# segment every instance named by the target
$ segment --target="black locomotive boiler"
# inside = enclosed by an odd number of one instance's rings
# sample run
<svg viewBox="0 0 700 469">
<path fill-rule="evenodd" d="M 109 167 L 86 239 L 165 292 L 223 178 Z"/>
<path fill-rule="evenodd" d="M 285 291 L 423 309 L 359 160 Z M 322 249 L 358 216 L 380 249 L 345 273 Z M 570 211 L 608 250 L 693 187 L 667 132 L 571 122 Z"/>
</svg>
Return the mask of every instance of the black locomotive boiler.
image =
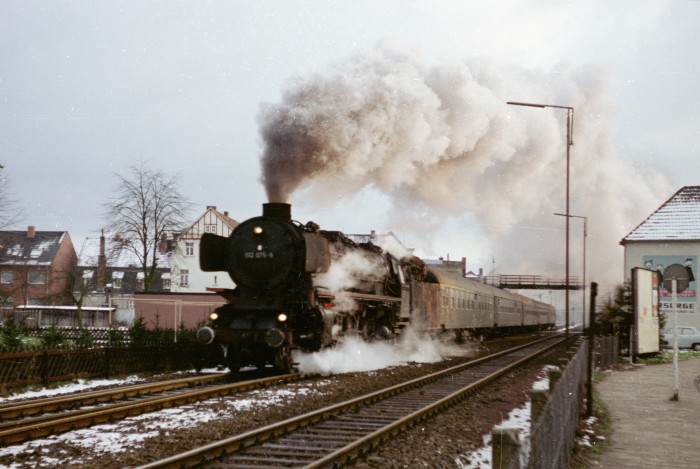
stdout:
<svg viewBox="0 0 700 469">
<path fill-rule="evenodd" d="M 226 271 L 236 284 L 235 289 L 221 292 L 228 302 L 211 313 L 210 324 L 198 330 L 198 338 L 203 344 L 218 343 L 221 347 L 229 367 L 233 371 L 250 364 L 260 367 L 270 364 L 282 371 L 292 370 L 292 349 L 310 352 L 331 346 L 345 334 L 357 334 L 368 340 L 395 338 L 408 323 L 424 331 L 453 331 L 458 339 L 466 333 L 484 334 L 497 330 L 541 329 L 553 326 L 555 313 L 552 306 L 470 280 L 426 264 L 414 257 L 398 259 L 370 242 L 357 244 L 338 231 L 324 231 L 312 222 L 303 225 L 291 219 L 291 205 L 283 203 L 263 203 L 263 214 L 240 223 L 228 238 L 206 233 L 202 237 L 200 247 L 200 265 L 203 271 Z"/>
<path fill-rule="evenodd" d="M 306 351 L 314 351 L 333 345 L 338 335 L 352 331 L 371 339 L 376 336 L 390 337 L 398 327 L 401 298 L 400 264 L 397 260 L 372 244 L 356 244 L 339 232 L 321 230 L 312 222 L 302 225 L 291 220 L 291 205 L 282 203 L 263 204 L 263 215 L 249 219 L 238 225 L 229 238 L 204 233 L 200 246 L 200 265 L 203 271 L 226 271 L 236 284 L 236 289 L 222 293 L 229 302 L 212 313 L 210 325 L 197 331 L 200 342 L 221 344 L 231 371 L 249 364 L 260 366 L 271 363 L 279 370 L 291 369 L 291 349 L 296 348 Z M 346 258 L 354 258 L 361 266 L 348 269 L 341 292 L 323 284 L 325 279 L 338 283 L 327 275 Z"/>
</svg>

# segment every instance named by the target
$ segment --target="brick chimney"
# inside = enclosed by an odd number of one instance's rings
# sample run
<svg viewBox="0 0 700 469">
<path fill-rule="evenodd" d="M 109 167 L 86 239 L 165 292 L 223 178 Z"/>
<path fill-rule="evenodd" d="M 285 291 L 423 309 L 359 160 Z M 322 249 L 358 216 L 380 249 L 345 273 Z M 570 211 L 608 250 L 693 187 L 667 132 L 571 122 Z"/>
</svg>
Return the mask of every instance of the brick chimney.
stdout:
<svg viewBox="0 0 700 469">
<path fill-rule="evenodd" d="M 106 266 L 107 262 L 106 253 L 106 245 L 104 233 L 103 229 L 100 238 L 100 243 L 98 259 L 97 264 L 97 270 L 95 280 L 95 284 L 96 289 L 104 289 L 106 282 Z"/>
<path fill-rule="evenodd" d="M 31 225 L 29 225 L 27 231 L 27 237 L 30 238 L 34 238 L 36 233 L 35 226 Z"/>
</svg>

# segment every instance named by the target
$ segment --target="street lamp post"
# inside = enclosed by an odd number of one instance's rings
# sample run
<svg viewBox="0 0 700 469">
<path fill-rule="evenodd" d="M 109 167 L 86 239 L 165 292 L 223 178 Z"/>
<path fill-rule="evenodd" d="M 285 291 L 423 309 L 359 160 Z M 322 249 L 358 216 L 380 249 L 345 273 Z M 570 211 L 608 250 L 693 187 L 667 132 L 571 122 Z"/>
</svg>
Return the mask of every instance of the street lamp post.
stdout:
<svg viewBox="0 0 700 469">
<path fill-rule="evenodd" d="M 508 101 L 508 105 L 524 106 L 528 107 L 566 109 L 567 113 L 567 134 L 566 157 L 566 211 L 565 215 L 566 223 L 565 285 L 565 337 L 569 337 L 569 246 L 570 222 L 570 148 L 573 144 L 573 131 L 574 107 L 565 106 L 519 102 L 514 102 Z"/>
<path fill-rule="evenodd" d="M 583 269 L 582 292 L 583 292 L 582 299 L 582 306 L 583 310 L 582 315 L 582 328 L 585 332 L 586 324 L 586 249 L 587 227 L 587 221 L 588 217 L 575 215 L 569 215 L 570 217 L 575 218 L 583 219 Z M 554 215 L 563 216 L 567 215 L 559 213 L 554 213 Z"/>
</svg>

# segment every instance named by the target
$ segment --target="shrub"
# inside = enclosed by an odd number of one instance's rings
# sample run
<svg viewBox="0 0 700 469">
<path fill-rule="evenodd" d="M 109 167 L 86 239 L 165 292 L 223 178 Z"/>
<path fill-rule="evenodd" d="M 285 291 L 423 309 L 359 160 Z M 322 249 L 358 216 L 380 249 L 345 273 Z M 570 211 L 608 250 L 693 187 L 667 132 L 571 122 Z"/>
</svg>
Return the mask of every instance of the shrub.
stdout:
<svg viewBox="0 0 700 469">
<path fill-rule="evenodd" d="M 91 347 L 94 343 L 94 339 L 90 330 L 86 329 L 81 329 L 77 338 L 76 343 L 78 348 L 87 348 Z"/>
<path fill-rule="evenodd" d="M 20 328 L 16 325 L 13 319 L 9 319 L 7 323 L 2 326 L 2 338 L 3 346 L 8 347 L 16 347 L 21 345 L 21 332 Z"/>
<path fill-rule="evenodd" d="M 62 343 L 65 339 L 63 332 L 55 327 L 56 326 L 52 326 L 43 332 L 41 340 L 47 347 L 54 347 Z"/>
<path fill-rule="evenodd" d="M 130 336 L 134 344 L 143 344 L 147 342 L 149 333 L 144 323 L 143 318 L 140 317 L 134 321 L 134 323 L 129 330 Z"/>
<path fill-rule="evenodd" d="M 124 332 L 121 330 L 110 329 L 108 335 L 109 333 L 109 340 L 110 344 L 115 345 L 121 345 L 124 343 L 125 339 Z"/>
</svg>

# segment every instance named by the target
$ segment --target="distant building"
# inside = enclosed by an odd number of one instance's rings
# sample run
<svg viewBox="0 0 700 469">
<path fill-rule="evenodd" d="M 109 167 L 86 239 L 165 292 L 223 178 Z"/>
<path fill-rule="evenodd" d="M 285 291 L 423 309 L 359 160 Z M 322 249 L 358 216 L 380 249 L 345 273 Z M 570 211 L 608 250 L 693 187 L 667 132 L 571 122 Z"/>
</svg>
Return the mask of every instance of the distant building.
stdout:
<svg viewBox="0 0 700 469">
<path fill-rule="evenodd" d="M 0 231 L 0 304 L 5 312 L 11 311 L 16 305 L 63 305 L 67 304 L 70 287 L 77 263 L 76 253 L 68 231 L 37 231 L 34 226 L 29 226 L 26 231 Z"/>
<path fill-rule="evenodd" d="M 93 237 L 85 239 L 78 258 L 78 276 L 74 287 L 76 294 L 84 296 L 83 306 L 117 308 L 112 318 L 114 324 L 131 324 L 134 318 L 134 293 L 144 291 L 144 274 L 141 262 L 134 252 L 123 246 L 118 239 L 107 238 L 103 235 L 98 238 Z M 154 292 L 170 291 L 171 283 L 171 259 L 175 245 L 174 236 L 169 237 L 164 234 L 157 248 L 155 277 L 151 289 Z"/>
<path fill-rule="evenodd" d="M 171 264 L 171 277 L 170 292 L 155 293 L 137 293 L 135 305 L 135 318 L 141 320 L 149 328 L 177 329 L 181 327 L 194 328 L 204 323 L 213 310 L 227 301 L 213 292 L 236 288 L 235 285 L 226 272 L 203 272 L 199 265 L 200 239 L 205 232 L 228 238 L 239 223 L 231 218 L 227 211 L 219 212 L 215 206 L 207 206 L 203 214 L 177 237 L 176 246 L 172 253 Z"/>
<path fill-rule="evenodd" d="M 619 242 L 625 248 L 625 278 L 629 280 L 631 276 L 631 268 L 640 267 L 656 271 L 661 277 L 668 265 L 679 264 L 685 267 L 691 280 L 686 291 L 678 295 L 677 300 L 679 319 L 679 325 L 688 325 L 700 327 L 700 314 L 698 310 L 697 292 L 698 260 L 700 256 L 700 186 L 685 186 L 677 192 Z M 661 311 L 667 315 L 672 312 L 671 292 L 661 289 Z"/>
<path fill-rule="evenodd" d="M 228 238 L 239 223 L 230 217 L 228 211 L 218 212 L 216 206 L 207 206 L 205 212 L 191 225 L 178 236 L 177 244 L 172 261 L 172 268 L 171 291 L 178 293 L 205 293 L 214 289 L 233 289 L 235 285 L 226 272 L 203 272 L 199 266 L 200 241 L 203 234 L 209 233 Z"/>
<path fill-rule="evenodd" d="M 135 298 L 135 319 L 140 319 L 147 328 L 152 329 L 156 328 L 165 329 L 194 329 L 200 327 L 206 323 L 211 313 L 227 301 L 216 293 L 136 293 Z"/>
<path fill-rule="evenodd" d="M 399 258 L 410 256 L 413 254 L 413 249 L 405 246 L 391 231 L 386 234 L 378 234 L 373 230 L 368 234 L 350 234 L 346 235 L 349 239 L 358 244 L 367 243 L 371 243 L 381 248 L 385 251 L 390 253 L 396 257 Z"/>
<path fill-rule="evenodd" d="M 424 261 L 427 265 L 431 267 L 435 267 L 439 268 L 443 270 L 449 271 L 456 275 L 460 277 L 467 277 L 467 270 L 466 257 L 462 257 L 460 261 L 455 261 L 445 260 L 444 258 L 440 258 L 436 260 L 425 259 Z M 473 275 L 473 271 L 469 273 Z"/>
</svg>

